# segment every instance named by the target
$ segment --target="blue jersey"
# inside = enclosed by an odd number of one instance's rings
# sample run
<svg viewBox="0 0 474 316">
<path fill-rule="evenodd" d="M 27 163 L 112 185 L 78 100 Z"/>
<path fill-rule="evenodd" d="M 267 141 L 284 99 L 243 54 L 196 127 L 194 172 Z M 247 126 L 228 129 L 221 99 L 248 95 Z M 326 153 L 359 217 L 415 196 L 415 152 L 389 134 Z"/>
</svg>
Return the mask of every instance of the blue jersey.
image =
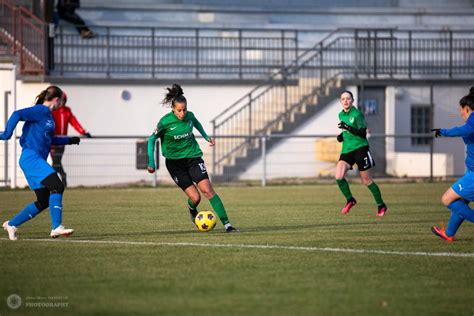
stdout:
<svg viewBox="0 0 474 316">
<path fill-rule="evenodd" d="M 54 132 L 55 126 L 51 111 L 46 105 L 38 104 L 31 107 L 15 111 L 8 120 L 4 132 L 0 134 L 0 140 L 6 140 L 10 139 L 19 121 L 25 121 L 20 139 L 20 144 L 23 149 L 30 149 L 36 152 L 42 158 L 46 160 L 52 144 L 57 145 L 64 145 L 69 144 L 69 137 L 54 137 Z"/>
<path fill-rule="evenodd" d="M 461 137 L 466 145 L 466 157 L 465 162 L 466 166 L 469 171 L 474 171 L 474 115 L 472 112 L 464 125 L 447 129 L 441 129 L 439 133 L 443 136 L 452 137 Z"/>
</svg>

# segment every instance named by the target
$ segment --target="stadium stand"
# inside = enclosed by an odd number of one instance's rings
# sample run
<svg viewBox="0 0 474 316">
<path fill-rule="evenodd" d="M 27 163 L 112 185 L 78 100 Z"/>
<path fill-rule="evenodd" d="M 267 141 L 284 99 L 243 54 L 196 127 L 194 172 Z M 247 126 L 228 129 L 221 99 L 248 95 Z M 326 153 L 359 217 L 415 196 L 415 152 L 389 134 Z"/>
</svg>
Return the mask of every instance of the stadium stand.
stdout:
<svg viewBox="0 0 474 316">
<path fill-rule="evenodd" d="M 80 41 L 66 24 L 60 26 L 55 41 L 57 66 L 53 75 L 82 77 L 157 78 L 170 76 L 170 69 L 178 65 L 178 77 L 186 79 L 264 79 L 268 74 L 273 72 L 319 41 L 330 32 L 338 28 L 378 28 L 438 30 L 454 30 L 474 27 L 474 11 L 471 1 L 432 1 L 318 1 L 316 6 L 314 1 L 246 1 L 237 3 L 233 1 L 148 1 L 122 1 L 82 1 L 81 15 L 102 36 L 89 42 Z M 92 62 L 89 56 L 93 56 L 96 63 Z M 111 46 L 114 51 L 109 52 Z"/>
</svg>

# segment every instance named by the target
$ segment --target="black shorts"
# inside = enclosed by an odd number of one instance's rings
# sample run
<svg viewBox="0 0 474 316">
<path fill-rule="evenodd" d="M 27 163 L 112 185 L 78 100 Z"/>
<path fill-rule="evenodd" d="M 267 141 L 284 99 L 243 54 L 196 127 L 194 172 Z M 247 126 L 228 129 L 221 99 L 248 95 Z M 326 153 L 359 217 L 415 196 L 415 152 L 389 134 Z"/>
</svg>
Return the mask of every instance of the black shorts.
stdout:
<svg viewBox="0 0 474 316">
<path fill-rule="evenodd" d="M 339 159 L 348 163 L 351 167 L 355 164 L 357 164 L 359 171 L 364 171 L 369 169 L 375 166 L 375 163 L 369 150 L 369 146 L 364 146 L 348 153 L 341 154 Z"/>
<path fill-rule="evenodd" d="M 182 159 L 166 159 L 166 166 L 171 176 L 174 181 L 183 191 L 194 183 L 198 183 L 203 180 L 209 179 L 207 171 L 204 162 L 202 158 L 184 158 Z"/>
</svg>

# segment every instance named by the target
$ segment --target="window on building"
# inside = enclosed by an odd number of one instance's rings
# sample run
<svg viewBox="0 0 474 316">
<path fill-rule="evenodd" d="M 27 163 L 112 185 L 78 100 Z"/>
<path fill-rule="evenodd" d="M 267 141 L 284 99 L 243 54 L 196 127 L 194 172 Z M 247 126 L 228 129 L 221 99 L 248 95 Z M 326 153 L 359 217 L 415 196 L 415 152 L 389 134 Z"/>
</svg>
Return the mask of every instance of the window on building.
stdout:
<svg viewBox="0 0 474 316">
<path fill-rule="evenodd" d="M 431 117 L 432 117 L 431 113 L 431 109 L 430 105 L 413 105 L 411 108 L 411 133 L 416 134 L 429 134 L 432 127 Z M 412 137 L 411 140 L 412 145 L 417 146 L 430 145 L 432 138 L 430 137 Z"/>
</svg>

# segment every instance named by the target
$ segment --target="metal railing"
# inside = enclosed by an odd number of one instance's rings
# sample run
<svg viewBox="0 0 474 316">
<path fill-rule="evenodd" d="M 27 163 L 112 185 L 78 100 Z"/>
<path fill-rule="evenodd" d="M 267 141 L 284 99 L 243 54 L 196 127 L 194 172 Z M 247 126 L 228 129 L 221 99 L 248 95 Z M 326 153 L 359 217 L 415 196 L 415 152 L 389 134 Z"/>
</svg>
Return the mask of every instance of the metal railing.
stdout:
<svg viewBox="0 0 474 316">
<path fill-rule="evenodd" d="M 471 78 L 474 73 L 474 33 L 470 31 L 401 31 L 390 29 L 339 29 L 329 34 L 313 47 L 300 55 L 288 65 L 272 75 L 263 83 L 258 85 L 215 117 L 212 121 L 214 135 L 265 135 L 275 132 L 281 131 L 286 122 L 291 122 L 297 113 L 304 111 L 309 106 L 316 105 L 321 98 L 330 95 L 331 89 L 338 86 L 341 79 L 359 78 L 364 79 L 377 78 L 375 79 L 389 78 L 396 79 Z M 245 157 L 248 151 L 260 145 L 245 138 L 234 138 L 214 152 L 213 161 L 216 174 L 222 173 L 225 165 L 233 165 L 238 157 Z"/>
<path fill-rule="evenodd" d="M 145 169 L 137 169 L 137 160 L 148 162 L 146 152 L 143 157 L 137 150 L 137 143 L 148 141 L 145 136 L 100 136 L 89 139 L 82 139 L 80 146 L 66 146 L 62 162 L 70 187 L 85 186 L 130 186 L 175 185 L 165 167 L 164 158 L 160 156 L 160 167 L 156 173 L 152 175 Z M 217 137 L 216 147 L 220 147 L 226 138 L 237 138 L 244 137 L 263 144 L 259 150 L 259 160 L 243 174 L 227 174 L 220 181 L 251 181 L 263 185 L 276 181 L 284 181 L 326 179 L 333 181 L 336 163 L 339 157 L 341 144 L 336 141 L 336 135 L 316 135 L 281 135 L 259 136 L 252 135 Z M 401 179 L 423 178 L 427 179 L 448 178 L 460 175 L 464 172 L 464 145 L 447 138 L 440 138 L 421 146 L 414 146 L 410 139 L 422 137 L 433 140 L 432 134 L 378 135 L 374 134 L 369 139 L 372 154 L 376 162 L 376 167 L 370 170 L 373 175 Z M 27 185 L 25 178 L 18 165 L 18 156 L 21 152 L 18 139 L 12 139 L 8 142 L 12 149 L 6 152 L 0 145 L 0 185 L 15 187 L 23 187 Z M 208 145 L 202 137 L 196 137 L 204 153 L 203 158 L 213 180 L 216 175 L 211 172 L 213 168 Z M 276 138 L 285 140 L 285 145 L 269 153 L 265 144 Z M 357 177 L 357 172 L 351 171 L 348 177 Z M 396 152 L 388 148 L 398 148 Z M 12 164 L 4 164 L 7 159 Z M 408 163 L 415 160 L 416 164 Z"/>
<path fill-rule="evenodd" d="M 227 139 L 243 138 L 260 144 L 258 151 L 258 159 L 244 172 L 229 172 L 222 174 L 211 173 L 222 183 L 240 181 L 256 181 L 264 186 L 269 182 L 286 182 L 334 178 L 336 166 L 341 153 L 342 144 L 337 141 L 335 134 L 313 134 L 303 135 L 279 134 L 277 135 L 232 135 L 217 137 L 217 143 L 213 150 L 215 150 Z M 453 142 L 447 138 L 433 140 L 433 135 L 429 133 L 425 134 L 371 134 L 368 138 L 371 154 L 377 164 L 370 172 L 376 176 L 387 177 L 397 179 L 403 178 L 409 180 L 415 178 L 426 179 L 432 181 L 436 178 L 443 179 L 457 177 L 463 174 L 465 167 L 463 163 L 464 154 L 463 144 Z M 275 141 L 283 141 L 283 145 L 276 148 L 270 152 L 268 148 L 268 144 Z M 357 169 L 348 173 L 349 177 L 357 176 Z M 423 139 L 423 144 L 413 141 Z M 205 162 L 208 168 L 213 164 Z M 409 163 L 417 160 L 417 164 Z"/>
<path fill-rule="evenodd" d="M 56 33 L 54 74 L 62 76 L 75 75 L 108 78 L 132 77 L 143 78 L 206 78 L 244 79 L 262 78 L 296 58 L 298 51 L 298 30 L 203 28 L 128 27 L 94 27 L 94 31 L 98 33 L 97 37 L 90 39 L 81 39 L 75 30 L 68 26 L 59 25 Z"/>
<path fill-rule="evenodd" d="M 19 70 L 22 75 L 32 74 L 35 75 L 41 75 L 45 73 L 46 65 L 45 67 L 46 45 L 45 41 L 47 25 L 40 19 L 23 7 L 18 7 L 10 0 L 0 0 L 0 36 L 5 47 L 2 53 L 6 55 L 19 56 L 20 64 Z"/>
</svg>

